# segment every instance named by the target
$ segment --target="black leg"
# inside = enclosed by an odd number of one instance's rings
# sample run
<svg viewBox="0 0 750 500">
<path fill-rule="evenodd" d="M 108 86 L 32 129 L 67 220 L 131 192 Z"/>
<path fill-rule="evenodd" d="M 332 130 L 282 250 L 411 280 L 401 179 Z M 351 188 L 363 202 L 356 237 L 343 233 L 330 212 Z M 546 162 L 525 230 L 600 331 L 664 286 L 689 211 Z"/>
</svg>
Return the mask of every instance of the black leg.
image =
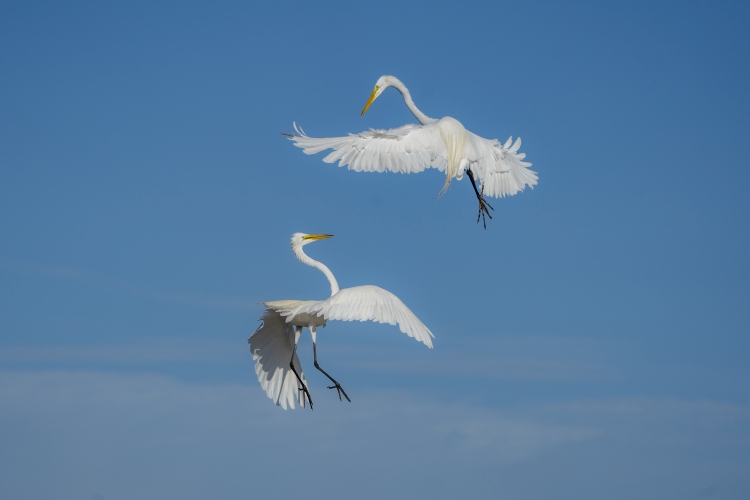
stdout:
<svg viewBox="0 0 750 500">
<path fill-rule="evenodd" d="M 491 219 L 493 218 L 489 212 L 488 208 L 494 211 L 494 208 L 484 199 L 483 194 L 483 185 L 482 188 L 481 193 L 477 188 L 473 174 L 470 168 L 466 167 L 465 171 L 471 181 L 474 190 L 476 195 L 479 202 L 479 212 L 477 220 L 477 224 L 481 217 L 485 230 L 486 228 L 486 223 L 485 214 Z"/>
<path fill-rule="evenodd" d="M 313 410 L 313 405 L 310 394 L 306 386 L 301 379 L 295 368 L 293 363 L 296 352 L 297 345 L 295 344 L 293 351 L 292 357 L 289 365 L 296 377 L 301 387 L 297 390 L 305 391 L 304 392 L 310 405 L 310 409 Z"/>
<path fill-rule="evenodd" d="M 317 358 L 316 347 L 316 343 L 313 343 L 314 355 L 314 366 L 320 371 L 336 385 L 332 386 L 328 386 L 329 389 L 337 389 L 340 401 L 342 393 L 347 400 L 347 401 L 352 402 L 348 396 L 338 382 L 329 375 L 318 365 Z"/>
</svg>

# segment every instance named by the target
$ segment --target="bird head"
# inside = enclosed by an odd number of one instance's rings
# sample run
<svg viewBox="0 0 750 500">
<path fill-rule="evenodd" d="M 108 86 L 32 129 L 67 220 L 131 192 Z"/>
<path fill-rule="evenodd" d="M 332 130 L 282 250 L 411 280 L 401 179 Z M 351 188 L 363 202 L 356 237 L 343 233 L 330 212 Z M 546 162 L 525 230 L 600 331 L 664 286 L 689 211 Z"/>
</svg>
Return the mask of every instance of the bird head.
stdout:
<svg viewBox="0 0 750 500">
<path fill-rule="evenodd" d="M 291 244 L 292 248 L 299 248 L 312 242 L 324 239 L 330 238 L 334 235 L 322 234 L 315 234 L 297 233 L 293 233 L 291 240 Z"/>
<path fill-rule="evenodd" d="M 389 75 L 382 75 L 377 81 L 373 91 L 368 100 L 360 116 L 363 116 L 367 110 L 377 97 L 388 87 L 393 85 L 394 80 L 398 80 L 394 77 Z"/>
</svg>

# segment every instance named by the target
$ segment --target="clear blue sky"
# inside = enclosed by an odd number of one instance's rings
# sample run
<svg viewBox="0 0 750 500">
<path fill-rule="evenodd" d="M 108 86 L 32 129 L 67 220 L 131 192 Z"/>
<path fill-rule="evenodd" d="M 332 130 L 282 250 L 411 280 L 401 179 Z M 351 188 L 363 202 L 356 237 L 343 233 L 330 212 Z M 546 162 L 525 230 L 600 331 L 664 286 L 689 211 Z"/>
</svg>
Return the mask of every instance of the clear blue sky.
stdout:
<svg viewBox="0 0 750 500">
<path fill-rule="evenodd" d="M 750 264 L 748 137 L 750 133 L 750 5 L 741 1 L 693 2 L 420 4 L 283 2 L 258 7 L 247 2 L 3 2 L 0 13 L 0 497 L 12 499 L 231 499 L 308 496 L 312 498 L 738 499 L 750 496 Z M 353 173 L 305 155 L 280 135 L 296 121 L 312 136 L 336 135 L 414 122 L 396 90 L 387 91 L 362 118 L 360 111 L 381 74 L 395 74 L 409 87 L 418 106 L 430 116 L 453 116 L 478 135 L 502 140 L 517 135 L 540 178 L 537 188 L 493 203 L 496 209 L 486 231 L 475 223 L 476 200 L 466 179 L 437 199 L 445 177 L 435 170 L 409 176 Z M 300 347 L 316 410 L 282 411 L 261 392 L 245 339 L 257 328 L 262 300 L 324 298 L 329 288 L 322 274 L 295 261 L 288 242 L 294 231 L 333 233 L 336 237 L 307 247 L 309 255 L 328 264 L 343 287 L 373 283 L 396 293 L 437 335 L 432 352 L 389 325 L 332 323 L 319 334 L 320 364 L 344 385 L 353 403 L 341 403 L 313 367 L 309 336 Z"/>
</svg>

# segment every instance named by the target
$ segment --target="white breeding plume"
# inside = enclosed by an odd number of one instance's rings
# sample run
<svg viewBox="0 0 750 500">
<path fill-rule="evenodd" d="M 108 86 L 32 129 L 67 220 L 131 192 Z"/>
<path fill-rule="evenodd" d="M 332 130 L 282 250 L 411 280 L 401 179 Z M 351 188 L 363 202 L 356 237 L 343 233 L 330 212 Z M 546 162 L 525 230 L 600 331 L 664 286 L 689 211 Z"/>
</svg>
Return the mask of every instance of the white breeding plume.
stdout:
<svg viewBox="0 0 750 500">
<path fill-rule="evenodd" d="M 490 215 L 484 196 L 501 197 L 513 195 L 529 186 L 536 186 L 538 178 L 537 173 L 529 169 L 531 163 L 523 161 L 526 155 L 518 152 L 521 145 L 520 137 L 513 141 L 511 136 L 503 145 L 497 139 L 489 140 L 467 131 L 460 122 L 450 117 L 436 119 L 428 117 L 416 107 L 406 86 L 397 77 L 385 75 L 379 78 L 362 112 L 362 116 L 375 99 L 388 87 L 393 87 L 401 93 L 407 106 L 420 123 L 387 130 L 371 129 L 367 131 L 342 137 L 320 138 L 309 137 L 294 123 L 295 134 L 284 134 L 307 154 L 313 154 L 329 149 L 334 149 L 322 160 L 328 163 L 339 162 L 339 166 L 345 166 L 354 171 L 416 173 L 432 167 L 445 172 L 446 180 L 440 194 L 444 192 L 454 178 L 460 181 L 465 173 L 469 176 L 479 202 L 479 216 Z M 481 190 L 476 187 L 475 178 L 480 182 Z"/>
<path fill-rule="evenodd" d="M 327 266 L 307 256 L 301 248 L 306 244 L 331 237 L 332 235 L 295 233 L 290 241 L 294 255 L 303 263 L 321 270 L 328 279 L 331 287 L 331 297 L 321 301 L 284 300 L 264 303 L 266 308 L 261 319 L 263 323 L 248 340 L 253 358 L 256 362 L 255 370 L 262 387 L 274 402 L 285 409 L 294 408 L 297 403 L 304 407 L 306 398 L 312 410 L 312 401 L 296 351 L 303 327 L 310 329 L 313 343 L 314 366 L 334 383 L 328 389 L 336 389 L 340 400 L 342 395 L 350 401 L 340 384 L 329 375 L 317 364 L 316 327 L 325 326 L 327 320 L 360 321 L 371 321 L 398 325 L 401 331 L 432 348 L 432 333 L 399 298 L 386 290 L 372 285 L 357 286 L 340 290 L 337 281 Z"/>
</svg>

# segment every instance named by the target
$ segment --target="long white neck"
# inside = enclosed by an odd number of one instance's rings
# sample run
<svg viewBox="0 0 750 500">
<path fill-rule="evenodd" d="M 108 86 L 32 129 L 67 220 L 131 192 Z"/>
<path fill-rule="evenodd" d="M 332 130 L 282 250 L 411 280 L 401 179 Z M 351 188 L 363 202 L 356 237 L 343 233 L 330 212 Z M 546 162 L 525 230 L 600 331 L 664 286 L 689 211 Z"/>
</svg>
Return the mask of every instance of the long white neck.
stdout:
<svg viewBox="0 0 750 500">
<path fill-rule="evenodd" d="M 292 245 L 293 254 L 303 263 L 316 268 L 323 272 L 328 279 L 331 287 L 331 294 L 332 296 L 340 290 L 336 279 L 328 267 L 321 263 L 311 258 L 305 254 L 301 246 Z"/>
<path fill-rule="evenodd" d="M 394 77 L 389 77 L 388 84 L 398 90 L 402 95 L 408 108 L 422 125 L 434 123 L 438 121 L 437 119 L 431 118 L 426 115 L 418 109 L 413 101 L 408 88 L 398 79 Z"/>
</svg>

